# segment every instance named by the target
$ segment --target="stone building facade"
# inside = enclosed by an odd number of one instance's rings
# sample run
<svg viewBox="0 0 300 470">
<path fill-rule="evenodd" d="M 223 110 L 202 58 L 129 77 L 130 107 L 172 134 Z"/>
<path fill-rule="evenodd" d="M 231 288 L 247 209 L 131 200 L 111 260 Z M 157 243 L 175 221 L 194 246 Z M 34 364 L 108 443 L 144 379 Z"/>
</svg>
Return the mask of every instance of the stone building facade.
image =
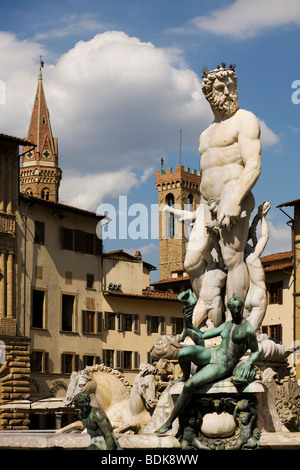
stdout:
<svg viewBox="0 0 300 470">
<path fill-rule="evenodd" d="M 0 134 L 0 268 L 0 378 L 0 404 L 30 397 L 30 337 L 20 337 L 18 325 L 18 295 L 19 297 L 17 222 L 19 190 L 18 184 L 19 158 L 19 145 L 30 145 L 30 143 L 12 136 Z M 7 410 L 0 414 L 0 429 L 26 429 L 28 423 L 25 414 L 11 410 Z"/>
<path fill-rule="evenodd" d="M 298 348 L 300 345 L 300 199 L 294 200 L 282 203 L 278 206 L 289 218 L 288 223 L 291 228 L 293 263 L 294 276 L 293 291 L 293 333 L 294 331 L 293 341 Z M 300 354 L 297 355 L 296 366 L 297 378 L 300 379 Z M 291 210 L 294 212 L 290 215 L 285 212 Z"/>
</svg>

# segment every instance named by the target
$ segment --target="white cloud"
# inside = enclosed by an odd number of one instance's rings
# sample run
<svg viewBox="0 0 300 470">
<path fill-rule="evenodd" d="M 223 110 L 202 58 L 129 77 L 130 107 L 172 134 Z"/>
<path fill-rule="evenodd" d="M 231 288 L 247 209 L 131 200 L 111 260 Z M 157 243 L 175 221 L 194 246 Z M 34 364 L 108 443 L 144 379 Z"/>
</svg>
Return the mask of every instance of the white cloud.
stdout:
<svg viewBox="0 0 300 470">
<path fill-rule="evenodd" d="M 187 68 L 178 49 L 162 49 L 121 32 L 110 31 L 102 34 L 97 34 L 92 40 L 79 42 L 53 65 L 46 65 L 42 72 L 54 137 L 58 137 L 60 165 L 63 171 L 60 195 L 63 202 L 94 210 L 104 197 L 116 194 L 127 194 L 130 189 L 146 180 L 151 172 L 150 168 L 159 166 L 160 158 L 169 150 L 178 149 L 178 131 L 183 128 L 185 149 L 194 151 L 197 160 L 199 135 L 212 119 L 211 109 L 203 96 L 199 77 Z M 0 33 L 0 79 L 6 84 L 6 103 L 0 107 L 0 131 L 26 138 L 36 89 L 40 53 L 47 56 L 47 51 L 36 41 L 20 41 L 11 33 Z M 261 120 L 264 145 L 276 144 L 276 135 Z M 137 176 L 138 169 L 142 171 L 142 176 Z"/>
<path fill-rule="evenodd" d="M 37 65 L 39 61 L 39 57 L 44 51 L 44 47 L 36 42 L 25 40 L 19 41 L 14 34 L 5 32 L 0 32 L 0 78 L 5 84 L 5 88 L 6 94 L 5 99 L 5 103 L 0 110 L 0 126 L 1 132 L 15 135 L 19 137 L 23 137 L 27 136 L 31 112 L 33 104 L 37 83 L 37 76 L 38 72 Z"/>
<path fill-rule="evenodd" d="M 269 254 L 277 253 L 281 252 L 290 251 L 291 249 L 291 228 L 286 224 L 278 223 L 274 224 L 270 221 L 268 221 L 269 233 L 269 239 L 265 250 L 262 256 Z"/>
<path fill-rule="evenodd" d="M 274 28 L 287 25 L 300 25 L 300 4 L 298 0 L 236 0 L 229 5 L 222 9 L 213 11 L 210 16 L 199 16 L 193 19 L 190 24 L 200 30 L 206 31 L 218 35 L 223 35 L 238 39 L 244 39 L 255 36 L 268 29 Z"/>
<path fill-rule="evenodd" d="M 127 195 L 133 187 L 139 187 L 144 183 L 153 172 L 153 169 L 146 169 L 140 177 L 129 169 L 122 169 L 118 171 L 111 172 L 80 174 L 72 172 L 66 172 L 62 181 L 60 191 L 60 202 L 65 203 L 88 210 L 96 211 L 98 205 L 103 202 L 109 201 L 113 198 L 116 198 L 120 195 Z"/>
<path fill-rule="evenodd" d="M 271 146 L 279 143 L 279 136 L 276 135 L 266 124 L 263 120 L 259 119 L 261 131 L 261 142 L 263 147 Z"/>
<path fill-rule="evenodd" d="M 161 158 L 168 150 L 177 149 L 179 129 L 184 128 L 185 148 L 197 151 L 199 134 L 208 123 L 211 115 L 209 107 L 202 94 L 200 81 L 196 74 L 187 68 L 179 50 L 174 48 L 168 49 L 157 48 L 152 44 L 143 42 L 122 32 L 108 31 L 88 41 L 81 41 L 60 57 L 56 64 L 46 64 L 43 70 L 43 79 L 54 137 L 58 137 L 60 165 L 64 171 L 61 193 L 65 203 L 70 195 L 70 202 L 80 206 L 90 207 L 94 198 L 88 183 L 93 175 L 99 199 L 105 194 L 111 194 L 110 183 L 124 192 L 121 182 L 122 171 L 126 172 L 128 188 L 135 183 L 132 169 L 145 170 L 144 179 L 149 167 L 156 167 Z M 37 41 L 20 41 L 12 33 L 0 33 L 0 79 L 6 84 L 6 104 L 0 107 L 0 131 L 26 138 L 36 89 L 40 54 L 44 57 L 49 57 L 49 52 Z M 81 185 L 75 188 L 86 187 L 87 193 L 72 191 L 73 184 L 79 181 L 75 175 L 80 175 Z M 115 179 L 101 177 L 101 175 L 115 175 Z"/>
<path fill-rule="evenodd" d="M 166 149 L 177 147 L 177 137 L 180 127 L 185 129 L 185 143 L 197 152 L 198 137 L 203 126 L 208 122 L 209 110 L 202 94 L 200 81 L 194 72 L 182 67 L 180 51 L 155 48 L 152 43 L 144 43 L 121 32 L 111 31 L 96 35 L 91 41 L 79 41 L 75 47 L 62 56 L 56 65 L 45 71 L 45 85 L 54 128 L 57 136 L 61 135 L 60 148 L 67 166 L 86 166 L 87 159 L 95 171 L 105 171 L 128 166 L 144 168 L 158 160 Z"/>
</svg>

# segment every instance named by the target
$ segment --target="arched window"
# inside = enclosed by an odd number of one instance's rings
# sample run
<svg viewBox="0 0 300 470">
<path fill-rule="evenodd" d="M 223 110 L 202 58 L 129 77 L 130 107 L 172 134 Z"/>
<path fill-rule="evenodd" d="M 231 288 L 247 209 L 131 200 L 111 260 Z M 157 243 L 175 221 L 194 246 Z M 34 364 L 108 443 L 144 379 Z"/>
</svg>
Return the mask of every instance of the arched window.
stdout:
<svg viewBox="0 0 300 470">
<path fill-rule="evenodd" d="M 25 192 L 25 194 L 30 195 L 28 196 L 33 196 L 33 192 L 31 188 L 27 188 Z"/>
<path fill-rule="evenodd" d="M 194 198 L 192 194 L 189 194 L 187 202 L 188 202 L 188 209 L 189 211 L 193 211 L 193 204 Z"/>
<path fill-rule="evenodd" d="M 47 200 L 49 200 L 49 190 L 48 188 L 44 188 L 43 190 L 42 188 L 41 194 L 41 198 Z"/>
<path fill-rule="evenodd" d="M 174 214 L 169 214 L 169 236 L 170 238 L 174 238 L 175 234 L 175 229 Z M 170 206 L 170 207 L 174 207 L 174 195 L 170 193 L 166 196 L 166 204 Z"/>
</svg>

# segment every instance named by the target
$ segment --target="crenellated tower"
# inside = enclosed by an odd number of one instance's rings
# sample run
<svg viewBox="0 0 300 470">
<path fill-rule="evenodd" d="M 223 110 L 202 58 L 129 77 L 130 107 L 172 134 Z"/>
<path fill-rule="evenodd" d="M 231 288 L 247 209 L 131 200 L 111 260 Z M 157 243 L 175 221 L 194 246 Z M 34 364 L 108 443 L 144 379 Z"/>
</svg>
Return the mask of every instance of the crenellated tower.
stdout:
<svg viewBox="0 0 300 470">
<path fill-rule="evenodd" d="M 172 277 L 172 271 L 183 270 L 186 250 L 186 245 L 188 241 L 189 231 L 187 225 L 182 223 L 162 210 L 165 205 L 173 206 L 178 209 L 195 210 L 200 201 L 200 189 L 201 173 L 195 170 L 192 171 L 179 164 L 174 172 L 171 168 L 162 169 L 156 171 L 156 189 L 158 190 L 159 214 L 159 240 L 160 262 L 160 280 Z"/>
<path fill-rule="evenodd" d="M 37 146 L 33 149 L 29 146 L 23 148 L 23 153 L 20 171 L 20 180 L 21 192 L 37 197 L 55 202 L 59 201 L 59 188 L 62 172 L 58 165 L 58 138 L 53 138 L 49 112 L 47 107 L 46 98 L 43 85 L 42 66 L 41 65 L 38 76 L 38 83 L 30 123 L 27 140 Z"/>
</svg>

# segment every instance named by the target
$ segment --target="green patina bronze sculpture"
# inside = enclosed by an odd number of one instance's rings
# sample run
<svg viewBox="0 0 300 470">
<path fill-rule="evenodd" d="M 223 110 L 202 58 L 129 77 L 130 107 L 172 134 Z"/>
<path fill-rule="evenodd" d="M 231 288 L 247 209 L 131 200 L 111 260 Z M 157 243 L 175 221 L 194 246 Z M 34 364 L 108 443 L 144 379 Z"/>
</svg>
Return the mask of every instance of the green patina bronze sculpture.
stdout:
<svg viewBox="0 0 300 470">
<path fill-rule="evenodd" d="M 121 448 L 114 433 L 110 422 L 105 412 L 99 408 L 93 407 L 90 404 L 91 398 L 89 394 L 85 392 L 81 392 L 73 397 L 73 404 L 80 408 L 80 413 L 81 419 L 88 433 L 91 437 L 91 443 L 87 450 L 121 450 Z"/>
<path fill-rule="evenodd" d="M 172 424 L 188 404 L 194 391 L 206 384 L 231 377 L 233 384 L 245 385 L 254 380 L 255 376 L 255 369 L 253 363 L 258 359 L 259 351 L 255 331 L 249 322 L 243 316 L 243 302 L 235 294 L 229 299 L 227 306 L 233 318 L 215 328 L 208 330 L 203 333 L 192 324 L 191 315 L 196 303 L 190 290 L 181 294 L 179 298 L 183 304 L 183 312 L 185 319 L 185 327 L 179 340 L 183 341 L 188 336 L 192 338 L 195 344 L 181 348 L 178 353 L 178 361 L 181 367 L 183 374 L 180 381 L 184 382 L 183 389 L 177 400 L 171 415 L 162 427 L 155 432 L 162 435 L 172 428 Z M 222 341 L 218 346 L 206 347 L 203 340 L 216 337 L 221 336 Z M 251 353 L 246 361 L 239 362 L 248 349 Z M 196 374 L 191 375 L 191 368 L 192 362 L 197 368 Z"/>
</svg>

